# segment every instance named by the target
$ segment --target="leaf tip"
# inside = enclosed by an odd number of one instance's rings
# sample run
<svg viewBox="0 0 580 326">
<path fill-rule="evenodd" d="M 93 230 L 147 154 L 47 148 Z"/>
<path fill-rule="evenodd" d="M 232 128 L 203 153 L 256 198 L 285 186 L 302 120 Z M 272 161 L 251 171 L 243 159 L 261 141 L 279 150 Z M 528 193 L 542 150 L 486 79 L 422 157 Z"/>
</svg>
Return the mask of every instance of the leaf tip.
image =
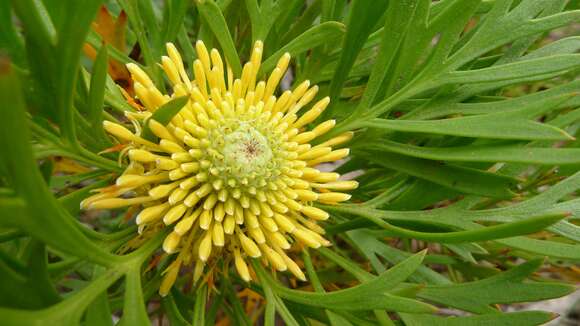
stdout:
<svg viewBox="0 0 580 326">
<path fill-rule="evenodd" d="M 549 312 L 548 314 L 548 318 L 550 318 L 546 321 L 548 322 L 554 320 L 559 317 L 560 317 L 560 314 L 552 312 Z"/>
</svg>

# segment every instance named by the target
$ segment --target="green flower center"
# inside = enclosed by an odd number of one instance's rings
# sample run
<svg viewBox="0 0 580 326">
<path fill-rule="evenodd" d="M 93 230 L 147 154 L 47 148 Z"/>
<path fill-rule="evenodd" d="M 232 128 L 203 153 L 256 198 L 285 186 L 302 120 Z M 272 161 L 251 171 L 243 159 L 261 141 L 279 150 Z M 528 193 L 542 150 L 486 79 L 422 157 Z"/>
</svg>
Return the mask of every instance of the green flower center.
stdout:
<svg viewBox="0 0 580 326">
<path fill-rule="evenodd" d="M 224 136 L 222 152 L 224 159 L 224 164 L 240 174 L 245 176 L 253 174 L 262 174 L 260 172 L 267 168 L 268 164 L 272 161 L 273 154 L 268 141 L 266 137 L 253 127 L 248 124 L 241 124 L 236 130 Z"/>
</svg>

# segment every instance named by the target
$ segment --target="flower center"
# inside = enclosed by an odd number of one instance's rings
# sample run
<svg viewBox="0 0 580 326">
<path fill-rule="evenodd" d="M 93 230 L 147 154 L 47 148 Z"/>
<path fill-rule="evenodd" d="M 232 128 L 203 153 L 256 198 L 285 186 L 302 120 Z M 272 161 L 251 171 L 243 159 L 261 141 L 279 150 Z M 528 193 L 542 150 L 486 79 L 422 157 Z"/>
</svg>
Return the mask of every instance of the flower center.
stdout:
<svg viewBox="0 0 580 326">
<path fill-rule="evenodd" d="M 267 164 L 271 162 L 273 155 L 266 137 L 253 127 L 248 124 L 241 124 L 236 130 L 224 136 L 224 145 L 222 149 L 222 153 L 224 157 L 224 163 L 234 171 L 246 176 L 254 173 L 259 175 L 267 168 Z"/>
</svg>

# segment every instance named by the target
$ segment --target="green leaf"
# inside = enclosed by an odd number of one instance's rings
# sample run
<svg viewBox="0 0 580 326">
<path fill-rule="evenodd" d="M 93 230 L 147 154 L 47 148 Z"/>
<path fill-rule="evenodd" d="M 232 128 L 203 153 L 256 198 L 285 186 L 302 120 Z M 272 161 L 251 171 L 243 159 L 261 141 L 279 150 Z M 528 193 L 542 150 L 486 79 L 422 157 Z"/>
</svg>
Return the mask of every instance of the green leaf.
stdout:
<svg viewBox="0 0 580 326">
<path fill-rule="evenodd" d="M 485 115 L 437 120 L 422 121 L 406 120 L 373 119 L 363 123 L 363 126 L 373 128 L 406 132 L 426 133 L 459 136 L 464 137 L 474 137 L 500 139 L 541 140 L 568 140 L 573 138 L 564 131 L 556 127 L 525 119 L 516 117 L 509 113 L 497 113 Z"/>
<path fill-rule="evenodd" d="M 300 325 L 296 320 L 293 315 L 289 310 L 281 299 L 276 295 L 271 287 L 267 283 L 262 286 L 266 299 L 270 302 L 269 313 L 269 318 L 264 323 L 269 323 L 273 321 L 273 317 L 271 310 L 273 305 L 275 309 L 280 315 L 281 317 L 287 325 L 297 326 Z M 256 272 L 260 275 L 260 271 Z"/>
<path fill-rule="evenodd" d="M 426 252 L 422 252 L 411 257 L 383 273 L 373 280 L 347 289 L 335 291 L 327 293 L 313 293 L 302 291 L 289 289 L 279 284 L 264 272 L 259 269 L 257 271 L 262 280 L 266 280 L 279 296 L 288 300 L 302 304 L 330 309 L 345 310 L 370 310 L 383 309 L 391 311 L 424 312 L 433 312 L 433 307 L 418 301 L 401 297 L 386 293 L 390 289 L 397 284 L 403 281 L 418 268 Z"/>
<path fill-rule="evenodd" d="M 10 57 L 17 66 L 25 66 L 25 52 L 23 39 L 18 33 L 16 27 L 13 23 L 11 5 L 10 1 L 2 1 L 0 4 L 0 30 L 4 31 L 0 35 L 0 49 Z"/>
<path fill-rule="evenodd" d="M 438 162 L 414 158 L 392 153 L 375 151 L 370 151 L 367 153 L 356 153 L 372 162 L 380 165 L 386 168 L 396 170 L 453 189 L 458 190 L 465 193 L 474 194 L 498 198 L 511 198 L 514 194 L 509 190 L 515 183 L 514 178 L 475 169 L 451 165 Z"/>
<path fill-rule="evenodd" d="M 85 324 L 88 326 L 112 326 L 114 325 L 107 292 L 105 291 L 98 296 L 91 304 L 87 309 L 85 320 Z M 99 267 L 95 267 L 93 273 L 93 278 L 103 270 Z"/>
<path fill-rule="evenodd" d="M 385 268 L 384 264 L 378 259 L 377 255 L 385 259 L 390 264 L 398 264 L 413 255 L 384 243 L 382 235 L 375 231 L 371 231 L 362 229 L 347 232 L 348 237 L 360 251 L 369 261 L 373 269 L 379 273 L 383 272 Z M 449 284 L 452 282 L 442 275 L 425 266 L 419 266 L 415 272 L 409 277 L 409 281 L 417 283 L 442 284 Z M 338 261 L 334 261 L 342 266 L 344 265 Z"/>
<path fill-rule="evenodd" d="M 341 256 L 335 252 L 327 248 L 322 247 L 318 249 L 318 252 L 335 263 L 337 264 L 357 278 L 360 282 L 366 282 L 372 280 L 375 276 L 361 268 L 350 260 L 346 258 Z"/>
<path fill-rule="evenodd" d="M 43 3 L 39 1 L 29 0 L 25 0 L 21 1 L 11 1 L 14 8 L 19 14 L 25 26 L 30 29 L 29 37 L 35 38 L 35 42 L 42 43 L 44 42 L 48 45 L 55 45 L 57 41 L 57 33 L 54 25 Z"/>
<path fill-rule="evenodd" d="M 162 37 L 163 42 L 174 42 L 181 28 L 184 24 L 184 19 L 188 11 L 191 1 L 187 0 L 180 0 L 176 1 L 165 2 L 165 6 L 166 14 L 162 28 L 163 28 Z"/>
<path fill-rule="evenodd" d="M 365 41 L 387 8 L 388 2 L 384 0 L 374 1 L 355 0 L 352 3 L 346 25 L 347 29 L 342 48 L 340 59 L 331 81 L 330 90 L 330 97 L 334 100 L 338 99 L 344 83 Z"/>
<path fill-rule="evenodd" d="M 252 41 L 262 40 L 262 41 L 266 40 L 272 26 L 276 21 L 281 13 L 285 10 L 286 3 L 282 4 L 276 1 L 270 0 L 261 1 L 259 5 L 257 0 L 245 0 L 247 10 L 251 20 L 252 36 Z"/>
<path fill-rule="evenodd" d="M 459 228 L 465 228 L 472 229 L 466 231 L 444 232 L 437 233 L 416 231 L 395 226 L 383 220 L 390 218 L 390 212 L 354 206 L 347 207 L 344 205 L 340 207 L 333 207 L 327 206 L 326 209 L 332 211 L 346 212 L 366 218 L 376 224 L 398 236 L 436 242 L 447 243 L 474 242 L 514 237 L 519 235 L 528 234 L 540 231 L 568 216 L 568 212 L 556 213 L 556 212 L 540 214 L 520 221 L 484 227 L 473 223 L 467 223 L 458 221 L 455 225 Z"/>
<path fill-rule="evenodd" d="M 22 247 L 21 257 L 11 257 L 1 249 L 0 254 L 0 305 L 7 307 L 30 309 L 35 309 L 44 308 L 62 301 L 50 279 L 47 270 L 47 255 L 45 245 L 36 240 L 31 240 Z"/>
<path fill-rule="evenodd" d="M 222 48 L 228 64 L 231 66 L 235 76 L 241 76 L 242 68 L 238 54 L 233 40 L 224 17 L 219 7 L 214 1 L 196 0 L 196 5 L 201 15 L 216 37 Z"/>
<path fill-rule="evenodd" d="M 40 310 L 28 310 L 18 309 L 0 308 L 0 313 L 3 318 L 3 324 L 9 326 L 36 325 L 78 325 L 85 310 L 95 299 L 113 283 L 123 275 L 118 269 L 110 269 L 105 272 L 99 277 L 77 292 L 68 297 L 67 299 L 48 308 Z"/>
<path fill-rule="evenodd" d="M 382 96 L 378 93 L 384 81 L 391 66 L 396 59 L 396 55 L 399 50 L 418 5 L 418 1 L 390 1 L 386 14 L 386 19 L 382 34 L 382 39 L 379 52 L 368 82 L 362 99 L 359 106 L 363 107 L 367 107 L 373 104 L 376 99 L 381 100 Z"/>
<path fill-rule="evenodd" d="M 193 318 L 192 325 L 205 325 L 205 314 L 207 295 L 207 286 L 202 284 L 196 291 L 195 297 L 195 301 L 193 313 Z"/>
<path fill-rule="evenodd" d="M 335 326 L 351 326 L 354 324 L 352 324 L 346 319 L 338 314 L 331 311 L 328 311 L 326 312 L 330 322 L 330 325 Z"/>
<path fill-rule="evenodd" d="M 98 128 L 102 129 L 102 117 L 104 97 L 106 77 L 107 77 L 108 60 L 107 49 L 106 47 L 102 47 L 99 51 L 95 60 L 91 77 L 88 106 L 89 106 L 89 115 L 88 119 L 93 129 Z"/>
<path fill-rule="evenodd" d="M 470 103 L 460 103 L 460 99 L 454 97 L 446 98 L 436 101 L 422 102 L 420 105 L 421 110 L 415 110 L 403 116 L 403 119 L 424 120 L 456 114 L 465 115 L 472 115 L 505 112 L 504 113 L 516 111 L 521 112 L 537 112 L 538 109 L 545 108 L 552 110 L 577 105 L 578 101 L 578 97 L 574 95 L 580 87 L 580 81 L 576 81 L 557 86 L 540 92 L 528 94 L 514 98 L 507 98 L 501 101 L 493 101 Z M 565 97 L 568 100 L 562 101 Z"/>
<path fill-rule="evenodd" d="M 144 301 L 141 280 L 141 269 L 138 267 L 132 269 L 127 272 L 126 276 L 124 304 L 123 315 L 119 323 L 120 326 L 129 325 L 145 325 L 150 324 L 146 307 L 146 302 Z"/>
<path fill-rule="evenodd" d="M 531 52 L 522 57 L 523 60 L 535 59 L 543 57 L 548 57 L 556 55 L 568 54 L 572 54 L 577 53 L 580 49 L 580 36 L 573 37 L 569 37 L 557 40 Z"/>
<path fill-rule="evenodd" d="M 12 71 L 8 62 L 0 57 L 0 107 L 4 108 L 0 112 L 0 146 L 1 150 L 0 161 L 3 170 L 8 172 L 7 179 L 18 195 L 26 202 L 26 207 L 20 208 L 20 214 L 12 216 L 27 216 L 28 218 L 13 218 L 2 222 L 17 225 L 48 244 L 65 252 L 103 264 L 108 265 L 117 260 L 116 256 L 106 252 L 91 241 L 78 229 L 73 218 L 60 206 L 46 185 L 38 169 L 31 150 L 27 119 L 19 81 Z"/>
<path fill-rule="evenodd" d="M 509 80 L 525 79 L 531 81 L 545 79 L 556 76 L 576 68 L 580 65 L 580 55 L 572 54 L 556 55 L 534 59 L 526 60 L 508 64 L 473 70 L 463 71 L 456 71 L 444 74 L 430 81 L 430 88 L 447 84 L 460 83 L 488 83 Z"/>
<path fill-rule="evenodd" d="M 282 29 L 279 32 L 284 35 L 281 37 L 280 44 L 286 44 L 290 42 L 299 35 L 305 32 L 314 22 L 318 17 L 320 13 L 321 4 L 322 0 L 315 0 L 308 4 L 300 17 L 296 18 L 293 24 L 290 28 L 286 30 Z"/>
<path fill-rule="evenodd" d="M 164 309 L 165 313 L 166 313 L 171 325 L 174 326 L 185 326 L 190 325 L 183 316 L 178 307 L 174 299 L 172 293 L 162 298 L 162 302 Z"/>
<path fill-rule="evenodd" d="M 64 138 L 70 144 L 77 146 L 75 123 L 75 110 L 73 106 L 73 97 L 80 60 L 81 48 L 92 20 L 100 4 L 100 0 L 80 1 L 70 1 L 59 4 L 58 8 L 49 7 L 48 14 L 43 8 L 42 2 L 28 0 L 24 1 L 13 1 L 16 11 L 24 26 L 30 74 L 36 77 L 35 83 L 41 98 L 36 99 L 57 122 Z M 67 16 L 65 20 L 61 18 Z"/>
<path fill-rule="evenodd" d="M 156 64 L 159 54 L 157 52 L 159 48 L 159 40 L 160 34 L 158 24 L 149 1 L 125 0 L 118 0 L 119 4 L 126 13 L 134 32 L 141 51 L 147 68 L 146 70 L 158 86 L 162 86 L 162 80 L 159 67 Z M 147 36 L 149 31 L 151 35 L 151 41 Z"/>
<path fill-rule="evenodd" d="M 502 162 L 555 165 L 580 164 L 580 149 L 572 148 L 538 148 L 530 147 L 514 144 L 505 144 L 475 145 L 452 147 L 426 147 L 403 144 L 387 140 L 383 140 L 380 144 L 372 145 L 371 148 L 398 153 L 404 155 L 423 159 L 465 162 Z"/>
<path fill-rule="evenodd" d="M 552 241 L 541 240 L 524 237 L 517 237 L 515 238 L 498 240 L 498 242 L 504 245 L 524 251 L 534 253 L 541 256 L 547 256 L 557 258 L 567 259 L 576 261 L 580 260 L 580 245 L 576 244 L 570 244 Z"/>
<path fill-rule="evenodd" d="M 265 72 L 272 70 L 275 67 L 277 62 L 282 55 L 287 52 L 294 58 L 308 50 L 327 43 L 333 42 L 340 38 L 344 33 L 344 25 L 337 22 L 326 22 L 312 27 L 292 40 L 266 59 L 261 66 L 260 71 Z"/>
<path fill-rule="evenodd" d="M 542 325 L 557 317 L 551 313 L 536 311 L 524 311 L 518 312 L 495 314 L 487 314 L 475 316 L 453 317 L 439 317 L 423 314 L 400 314 L 406 326 L 420 326 L 424 325 L 443 326 L 468 326 L 491 325 L 497 326 L 528 325 Z"/>
<path fill-rule="evenodd" d="M 104 147 L 108 146 L 110 143 L 105 133 L 102 125 L 104 108 L 103 108 L 106 85 L 108 65 L 107 47 L 103 46 L 99 51 L 95 60 L 92 73 L 91 78 L 88 102 L 88 121 L 92 130 L 93 130 L 100 139 Z"/>
<path fill-rule="evenodd" d="M 189 100 L 189 96 L 182 96 L 173 99 L 169 101 L 160 107 L 154 112 L 150 118 L 166 126 L 176 114 L 186 105 Z M 155 138 L 155 136 L 150 129 L 148 124 L 146 124 L 143 129 L 142 137 L 146 139 L 151 140 Z"/>
<path fill-rule="evenodd" d="M 459 67 L 472 60 L 502 45 L 523 37 L 541 33 L 562 26 L 564 26 L 580 18 L 580 11 L 570 11 L 539 18 L 534 18 L 542 9 L 550 4 L 549 2 L 527 1 L 521 2 L 518 6 L 507 13 L 511 1 L 496 1 L 492 9 L 476 31 L 466 43 L 449 58 L 449 65 L 453 67 Z"/>
<path fill-rule="evenodd" d="M 535 301 L 559 297 L 563 296 L 575 290 L 572 286 L 562 284 L 542 282 L 530 282 L 522 283 L 522 280 L 528 276 L 541 265 L 542 260 L 534 260 L 518 266 L 508 271 L 489 278 L 477 281 L 454 285 L 446 285 L 428 286 L 421 290 L 418 295 L 419 297 L 460 309 L 477 313 L 493 312 L 489 305 L 493 304 Z"/>
</svg>

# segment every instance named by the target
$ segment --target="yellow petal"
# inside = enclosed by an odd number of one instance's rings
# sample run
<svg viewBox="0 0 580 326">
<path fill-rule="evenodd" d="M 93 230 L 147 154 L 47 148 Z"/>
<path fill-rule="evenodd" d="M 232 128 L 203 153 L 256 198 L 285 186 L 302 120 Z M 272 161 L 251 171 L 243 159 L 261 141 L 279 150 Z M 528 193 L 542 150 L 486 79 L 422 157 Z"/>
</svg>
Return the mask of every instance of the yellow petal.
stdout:
<svg viewBox="0 0 580 326">
<path fill-rule="evenodd" d="M 266 240 L 265 239 L 264 233 L 262 231 L 259 227 L 255 228 L 250 228 L 249 227 L 248 232 L 253 239 L 259 244 L 265 243 Z"/>
<path fill-rule="evenodd" d="M 246 236 L 240 231 L 241 232 L 235 232 L 238 234 L 238 238 L 243 249 L 245 253 L 249 256 L 253 258 L 257 258 L 261 256 L 261 254 L 260 250 L 253 240 Z"/>
<path fill-rule="evenodd" d="M 315 127 L 312 131 L 316 136 L 316 137 L 320 136 L 324 134 L 334 127 L 336 125 L 336 121 L 334 120 L 328 120 L 324 122 Z"/>
<path fill-rule="evenodd" d="M 332 149 L 329 147 L 316 147 L 311 149 L 306 152 L 299 155 L 298 158 L 300 160 L 311 160 L 325 155 L 332 152 Z"/>
<path fill-rule="evenodd" d="M 296 228 L 296 226 L 285 216 L 281 214 L 276 213 L 275 215 L 274 213 L 274 219 L 279 227 L 283 230 L 290 233 L 293 233 Z"/>
<path fill-rule="evenodd" d="M 284 236 L 279 232 L 267 232 L 266 234 L 269 242 L 283 249 L 288 249 L 292 246 L 290 244 Z"/>
<path fill-rule="evenodd" d="M 199 203 L 200 197 L 195 193 L 191 193 L 185 198 L 184 203 L 185 205 L 189 207 L 193 207 L 198 201 Z"/>
<path fill-rule="evenodd" d="M 168 153 L 172 153 L 183 152 L 185 151 L 182 147 L 173 141 L 166 139 L 161 139 L 160 143 L 159 144 L 162 149 Z"/>
<path fill-rule="evenodd" d="M 321 163 L 330 162 L 336 161 L 344 158 L 349 155 L 349 151 L 351 151 L 347 148 L 343 148 L 343 149 L 336 150 L 312 160 L 308 162 L 308 165 L 312 166 L 317 165 Z"/>
<path fill-rule="evenodd" d="M 202 40 L 198 40 L 196 43 L 196 52 L 198 57 L 201 62 L 206 73 L 211 70 L 210 69 L 210 59 L 209 54 L 205 45 Z"/>
<path fill-rule="evenodd" d="M 176 188 L 171 194 L 168 199 L 168 202 L 172 205 L 174 205 L 182 201 L 189 192 L 188 191 L 181 188 Z"/>
<path fill-rule="evenodd" d="M 276 270 L 280 271 L 284 271 L 287 270 L 287 266 L 281 256 L 271 248 L 265 244 L 260 244 L 260 248 L 265 255 L 268 260 Z"/>
<path fill-rule="evenodd" d="M 333 192 L 328 192 L 330 193 L 323 193 L 319 194 L 319 201 L 324 202 L 340 202 L 349 200 L 352 196 L 349 194 Z"/>
<path fill-rule="evenodd" d="M 205 229 L 203 230 L 208 230 L 211 224 L 212 220 L 212 211 L 210 210 L 203 210 L 200 216 L 200 228 Z"/>
<path fill-rule="evenodd" d="M 353 132 L 349 131 L 328 140 L 316 146 L 324 147 L 329 146 L 334 146 L 347 142 L 353 138 L 354 134 Z"/>
<path fill-rule="evenodd" d="M 162 296 L 166 296 L 173 285 L 174 284 L 179 272 L 179 270 L 181 266 L 181 260 L 176 260 L 165 270 L 165 274 L 161 283 L 159 290 L 159 294 Z"/>
<path fill-rule="evenodd" d="M 294 236 L 299 240 L 304 243 L 308 246 L 312 248 L 318 248 L 322 245 L 321 244 L 312 234 L 303 229 L 297 228 L 293 233 Z"/>
<path fill-rule="evenodd" d="M 184 204 L 180 204 L 171 208 L 165 215 L 163 219 L 164 223 L 167 225 L 174 223 L 176 221 L 181 218 L 187 209 L 188 208 Z"/>
<path fill-rule="evenodd" d="M 307 143 L 317 137 L 317 134 L 313 131 L 308 131 L 299 134 L 292 138 L 292 141 L 297 142 L 295 143 L 302 144 Z"/>
<path fill-rule="evenodd" d="M 155 162 L 156 162 L 157 169 L 158 168 L 162 170 L 173 170 L 178 168 L 179 167 L 179 163 L 175 160 L 164 157 L 158 157 Z"/>
<path fill-rule="evenodd" d="M 174 253 L 181 239 L 181 235 L 175 232 L 171 232 L 165 239 L 163 243 L 163 249 L 166 253 L 170 254 Z"/>
<path fill-rule="evenodd" d="M 303 206 L 301 212 L 305 215 L 313 219 L 318 220 L 324 220 L 328 219 L 329 215 L 328 213 L 323 210 L 320 209 L 312 206 Z"/>
<path fill-rule="evenodd" d="M 220 221 L 213 224 L 212 233 L 212 237 L 214 245 L 218 247 L 223 247 L 225 242 L 224 239 L 224 230 Z"/>
<path fill-rule="evenodd" d="M 133 161 L 144 162 L 148 163 L 149 162 L 154 162 L 158 156 L 153 154 L 148 151 L 140 149 L 132 149 L 128 151 L 129 158 Z"/>
<path fill-rule="evenodd" d="M 252 279 L 251 278 L 247 264 L 245 262 L 241 256 L 241 255 L 238 249 L 235 249 L 234 252 L 235 262 L 235 266 L 237 271 L 241 278 L 247 282 L 248 282 Z"/>
<path fill-rule="evenodd" d="M 153 119 L 149 119 L 148 122 L 151 131 L 158 137 L 175 143 L 177 141 L 175 138 L 164 125 Z"/>
<path fill-rule="evenodd" d="M 145 203 L 153 200 L 154 199 L 148 196 L 140 197 L 126 199 L 122 198 L 110 198 L 98 200 L 88 204 L 88 209 L 112 209 L 131 205 L 135 205 Z"/>
<path fill-rule="evenodd" d="M 298 265 L 281 250 L 276 250 L 276 251 L 282 258 L 287 266 L 288 270 L 293 274 L 299 279 L 302 281 L 306 281 L 306 278 L 304 274 Z"/>
<path fill-rule="evenodd" d="M 315 120 L 325 109 L 330 102 L 330 98 L 329 97 L 325 97 L 314 105 L 311 109 L 302 115 L 294 124 L 294 128 L 299 128 Z"/>
<path fill-rule="evenodd" d="M 293 190 L 297 193 L 300 200 L 305 201 L 315 201 L 318 199 L 319 195 L 319 194 L 309 190 L 297 189 L 295 190 Z"/>
<path fill-rule="evenodd" d="M 164 203 L 159 205 L 148 207 L 141 211 L 138 215 L 135 222 L 139 225 L 152 222 L 156 220 L 161 218 L 161 217 L 170 207 L 169 203 Z"/>
<path fill-rule="evenodd" d="M 173 62 L 170 58 L 166 56 L 162 56 L 161 60 L 163 69 L 170 81 L 173 85 L 180 84 L 181 82 L 177 68 Z"/>
<path fill-rule="evenodd" d="M 316 177 L 312 178 L 312 182 L 313 181 L 321 183 L 332 182 L 338 180 L 340 176 L 338 173 L 330 172 L 320 172 Z"/>
<path fill-rule="evenodd" d="M 322 184 L 316 183 L 311 183 L 312 188 L 318 188 L 342 191 L 345 191 L 355 189 L 359 186 L 357 181 L 336 181 L 334 182 L 330 182 Z"/>
<path fill-rule="evenodd" d="M 128 63 L 126 66 L 127 68 L 131 74 L 133 79 L 146 87 L 154 86 L 153 85 L 153 83 L 146 73 L 136 64 L 132 63 Z"/>
<path fill-rule="evenodd" d="M 200 260 L 204 262 L 206 262 L 209 257 L 211 253 L 212 247 L 212 236 L 211 232 L 206 232 L 203 238 L 200 243 L 199 248 L 198 255 Z"/>
<path fill-rule="evenodd" d="M 223 202 L 222 204 L 221 202 L 216 205 L 215 204 L 214 213 L 214 219 L 219 222 L 223 221 L 223 220 L 225 216 L 225 212 Z"/>
<path fill-rule="evenodd" d="M 224 228 L 224 232 L 225 234 L 232 235 L 234 231 L 235 225 L 235 218 L 232 216 L 227 216 L 224 221 L 223 228 Z"/>
</svg>

